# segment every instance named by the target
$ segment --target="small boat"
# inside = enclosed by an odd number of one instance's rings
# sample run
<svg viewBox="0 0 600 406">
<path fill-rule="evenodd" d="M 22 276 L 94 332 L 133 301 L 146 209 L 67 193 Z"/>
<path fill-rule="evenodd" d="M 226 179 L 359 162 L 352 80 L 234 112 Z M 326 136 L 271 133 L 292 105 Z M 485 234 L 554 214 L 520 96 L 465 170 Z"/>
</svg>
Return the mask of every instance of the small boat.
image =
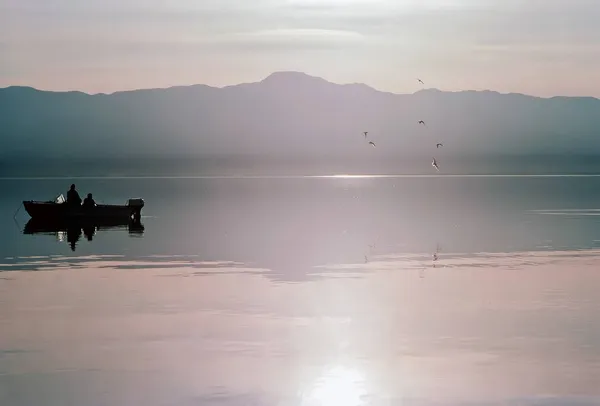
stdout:
<svg viewBox="0 0 600 406">
<path fill-rule="evenodd" d="M 54 221 L 78 219 L 118 219 L 139 221 L 141 218 L 141 211 L 144 206 L 144 200 L 140 198 L 129 199 L 125 205 L 118 205 L 98 204 L 93 207 L 74 206 L 66 203 L 63 195 L 59 195 L 54 201 L 23 201 L 23 206 L 32 219 L 50 221 Z"/>
</svg>

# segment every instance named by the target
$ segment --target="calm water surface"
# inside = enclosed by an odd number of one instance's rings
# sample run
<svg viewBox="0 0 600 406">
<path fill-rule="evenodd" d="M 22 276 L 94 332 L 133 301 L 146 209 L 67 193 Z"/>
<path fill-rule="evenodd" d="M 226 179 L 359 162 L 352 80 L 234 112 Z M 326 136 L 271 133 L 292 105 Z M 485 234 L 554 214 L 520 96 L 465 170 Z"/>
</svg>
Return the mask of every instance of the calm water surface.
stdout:
<svg viewBox="0 0 600 406">
<path fill-rule="evenodd" d="M 216 178 L 146 178 L 0 179 L 0 405 L 343 405 L 600 405 L 600 312 L 600 177 L 410 177 L 342 178 L 318 177 Z M 122 226 L 87 230 L 31 230 L 22 208 L 13 219 L 21 200 L 47 200 L 67 190 L 74 180 L 81 194 L 93 192 L 98 202 L 122 203 L 129 197 L 144 197 L 143 227 Z"/>
</svg>

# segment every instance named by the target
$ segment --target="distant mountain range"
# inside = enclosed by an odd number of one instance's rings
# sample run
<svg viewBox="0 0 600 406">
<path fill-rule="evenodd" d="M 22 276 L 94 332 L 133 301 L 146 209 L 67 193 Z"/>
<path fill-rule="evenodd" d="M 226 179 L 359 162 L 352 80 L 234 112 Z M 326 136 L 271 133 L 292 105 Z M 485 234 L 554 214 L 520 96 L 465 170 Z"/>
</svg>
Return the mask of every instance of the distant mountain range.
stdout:
<svg viewBox="0 0 600 406">
<path fill-rule="evenodd" d="M 156 157 L 160 158 L 238 156 L 285 160 L 298 158 L 344 160 L 381 159 L 418 159 L 436 154 L 447 157 L 501 155 L 600 155 L 600 100 L 593 98 L 556 97 L 547 99 L 517 94 L 502 94 L 490 91 L 445 92 L 433 89 L 422 90 L 412 94 L 395 94 L 378 91 L 363 84 L 339 85 L 298 72 L 277 72 L 258 82 L 218 88 L 201 85 L 91 95 L 79 92 L 48 92 L 26 87 L 0 88 L 0 163 L 17 160 L 77 158 L 81 159 L 104 158 L 108 159 Z M 363 137 L 363 131 L 369 131 L 369 138 L 378 146 L 373 149 Z M 436 150 L 437 142 L 445 145 Z M 424 119 L 426 127 L 417 123 Z"/>
</svg>

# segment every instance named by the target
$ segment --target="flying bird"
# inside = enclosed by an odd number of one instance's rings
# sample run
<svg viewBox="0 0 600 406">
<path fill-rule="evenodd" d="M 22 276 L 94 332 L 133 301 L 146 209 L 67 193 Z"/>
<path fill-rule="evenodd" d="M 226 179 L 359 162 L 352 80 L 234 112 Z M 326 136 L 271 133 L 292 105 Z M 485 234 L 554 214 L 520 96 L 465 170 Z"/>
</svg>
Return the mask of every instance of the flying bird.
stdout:
<svg viewBox="0 0 600 406">
<path fill-rule="evenodd" d="M 374 142 L 370 141 L 369 144 L 373 146 L 375 149 L 376 146 Z"/>
<path fill-rule="evenodd" d="M 434 157 L 431 164 L 439 173 L 439 168 L 438 166 L 435 158 Z"/>
<path fill-rule="evenodd" d="M 424 85 L 424 83 L 421 79 L 417 78 L 418 82 Z"/>
<path fill-rule="evenodd" d="M 368 132 L 366 131 L 364 132 L 363 133 L 366 140 L 367 136 Z"/>
<path fill-rule="evenodd" d="M 426 125 L 424 121 L 423 120 L 419 120 L 418 123 L 419 124 Z"/>
<path fill-rule="evenodd" d="M 441 143 L 437 143 L 436 146 L 436 148 L 443 147 L 443 144 Z"/>
</svg>

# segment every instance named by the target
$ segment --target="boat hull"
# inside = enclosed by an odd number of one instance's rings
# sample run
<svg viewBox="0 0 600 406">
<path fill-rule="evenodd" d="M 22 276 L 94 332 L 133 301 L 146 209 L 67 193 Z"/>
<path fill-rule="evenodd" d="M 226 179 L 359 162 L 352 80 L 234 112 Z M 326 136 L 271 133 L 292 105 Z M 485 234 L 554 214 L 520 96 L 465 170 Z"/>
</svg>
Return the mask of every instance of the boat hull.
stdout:
<svg viewBox="0 0 600 406">
<path fill-rule="evenodd" d="M 100 204 L 90 208 L 86 208 L 82 206 L 74 206 L 64 203 L 29 201 L 24 201 L 23 204 L 25 209 L 32 219 L 50 221 L 54 221 L 84 219 L 118 219 L 122 220 L 135 219 L 139 220 L 141 216 L 141 206 L 123 205 L 108 205 Z"/>
</svg>

